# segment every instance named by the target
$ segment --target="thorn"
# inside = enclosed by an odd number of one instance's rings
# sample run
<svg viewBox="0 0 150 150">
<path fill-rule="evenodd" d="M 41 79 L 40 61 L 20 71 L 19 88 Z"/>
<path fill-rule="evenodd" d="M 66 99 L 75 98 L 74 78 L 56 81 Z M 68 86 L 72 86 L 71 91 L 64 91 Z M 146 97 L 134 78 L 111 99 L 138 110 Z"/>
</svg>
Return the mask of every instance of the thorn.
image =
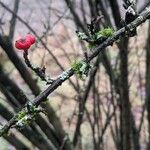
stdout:
<svg viewBox="0 0 150 150">
<path fill-rule="evenodd" d="M 44 65 L 41 69 L 42 72 L 45 73 L 46 67 Z"/>
</svg>

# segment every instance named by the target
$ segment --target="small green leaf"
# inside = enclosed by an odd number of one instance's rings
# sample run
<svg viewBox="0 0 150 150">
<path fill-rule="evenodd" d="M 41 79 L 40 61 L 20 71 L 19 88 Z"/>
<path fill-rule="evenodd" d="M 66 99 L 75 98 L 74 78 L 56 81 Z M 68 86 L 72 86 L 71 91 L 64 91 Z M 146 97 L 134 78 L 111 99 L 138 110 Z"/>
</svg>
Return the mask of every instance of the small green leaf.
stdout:
<svg viewBox="0 0 150 150">
<path fill-rule="evenodd" d="M 75 60 L 74 63 L 71 64 L 71 67 L 74 71 L 79 77 L 79 78 L 83 80 L 88 74 L 89 70 L 91 67 L 90 65 L 83 61 Z"/>
<path fill-rule="evenodd" d="M 99 37 L 103 36 L 108 38 L 108 37 L 112 36 L 114 32 L 112 28 L 108 27 L 109 28 L 105 28 L 101 30 L 96 33 L 97 37 Z"/>
<path fill-rule="evenodd" d="M 19 120 L 23 118 L 26 114 L 26 112 L 23 108 L 23 110 L 19 112 L 17 116 L 17 120 Z"/>
</svg>

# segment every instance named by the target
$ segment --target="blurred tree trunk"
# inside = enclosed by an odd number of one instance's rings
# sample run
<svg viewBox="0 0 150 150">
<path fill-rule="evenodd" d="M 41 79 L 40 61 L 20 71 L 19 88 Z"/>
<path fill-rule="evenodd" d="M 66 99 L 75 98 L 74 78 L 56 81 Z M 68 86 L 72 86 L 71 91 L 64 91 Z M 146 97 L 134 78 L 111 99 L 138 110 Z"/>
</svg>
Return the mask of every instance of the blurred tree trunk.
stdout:
<svg viewBox="0 0 150 150">
<path fill-rule="evenodd" d="M 122 127 L 121 132 L 121 149 L 124 150 L 131 150 L 131 108 L 129 98 L 129 94 L 128 77 L 128 39 L 124 38 L 120 41 L 119 47 L 120 49 L 120 104 L 121 102 L 120 106 L 121 120 L 121 126 L 119 127 Z"/>
<path fill-rule="evenodd" d="M 150 148 L 150 21 L 149 23 L 148 36 L 146 48 L 146 101 L 145 99 L 146 103 L 145 101 L 147 108 L 147 113 L 148 127 L 149 131 L 148 129 L 149 133 L 149 139 L 147 147 L 147 150 L 149 150 Z"/>
<path fill-rule="evenodd" d="M 12 14 L 12 17 L 10 21 L 10 26 L 9 30 L 10 28 L 9 33 L 9 37 L 12 42 L 14 36 L 16 23 L 17 18 L 16 18 L 15 14 L 17 14 L 19 9 L 20 0 L 15 0 L 14 3 L 14 11 L 13 9 L 14 14 Z"/>
</svg>

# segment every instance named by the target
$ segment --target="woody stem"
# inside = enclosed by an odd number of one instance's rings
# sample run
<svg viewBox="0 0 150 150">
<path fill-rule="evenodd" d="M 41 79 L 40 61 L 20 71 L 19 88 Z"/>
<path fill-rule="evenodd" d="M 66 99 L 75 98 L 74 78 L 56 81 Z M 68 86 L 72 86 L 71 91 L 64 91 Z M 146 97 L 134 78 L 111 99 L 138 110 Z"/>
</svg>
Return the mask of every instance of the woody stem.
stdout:
<svg viewBox="0 0 150 150">
<path fill-rule="evenodd" d="M 50 77 L 45 74 L 45 69 L 47 68 L 44 67 L 42 68 L 34 66 L 30 61 L 28 57 L 28 50 L 24 50 L 23 56 L 26 64 L 29 68 L 35 72 L 37 76 L 38 76 L 42 79 L 41 80 L 46 82 L 46 84 L 52 84 L 54 80 L 50 78 Z"/>
</svg>

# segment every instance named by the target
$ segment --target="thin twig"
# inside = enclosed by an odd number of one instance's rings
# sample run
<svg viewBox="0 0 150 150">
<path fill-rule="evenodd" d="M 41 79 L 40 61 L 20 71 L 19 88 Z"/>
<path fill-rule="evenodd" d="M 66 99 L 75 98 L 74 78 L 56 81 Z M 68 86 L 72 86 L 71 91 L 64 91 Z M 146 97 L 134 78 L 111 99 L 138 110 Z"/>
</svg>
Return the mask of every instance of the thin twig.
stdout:
<svg viewBox="0 0 150 150">
<path fill-rule="evenodd" d="M 41 80 L 45 81 L 47 84 L 51 84 L 55 81 L 49 77 L 51 76 L 47 76 L 45 73 L 46 68 L 44 67 L 42 68 L 34 66 L 30 61 L 28 57 L 28 52 L 26 49 L 23 54 L 24 59 L 27 66 L 33 70 L 37 75 L 38 76 L 42 79 Z"/>
</svg>

